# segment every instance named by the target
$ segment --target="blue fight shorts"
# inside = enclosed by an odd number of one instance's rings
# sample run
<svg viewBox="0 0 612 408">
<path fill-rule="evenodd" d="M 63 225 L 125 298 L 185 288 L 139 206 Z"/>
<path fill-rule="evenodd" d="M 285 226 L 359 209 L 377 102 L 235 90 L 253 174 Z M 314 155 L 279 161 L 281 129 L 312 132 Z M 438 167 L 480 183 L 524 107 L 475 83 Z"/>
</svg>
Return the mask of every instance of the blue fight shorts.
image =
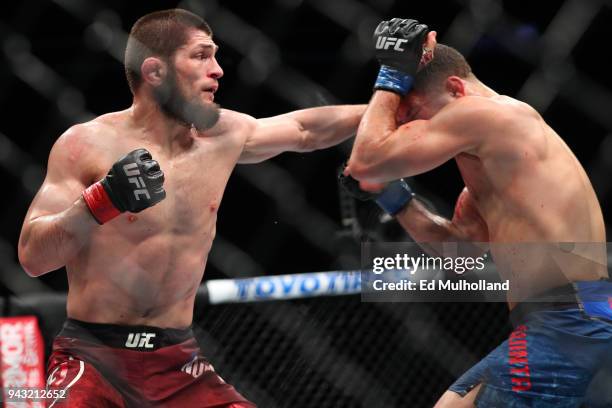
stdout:
<svg viewBox="0 0 612 408">
<path fill-rule="evenodd" d="M 508 339 L 460 377 L 449 389 L 463 396 L 476 386 L 482 384 L 475 401 L 476 407 L 497 408 L 567 408 L 612 408 L 612 281 L 602 280 L 577 282 L 555 290 L 553 297 L 538 297 L 537 302 L 522 302 L 513 309 L 510 316 L 514 329 Z"/>
</svg>

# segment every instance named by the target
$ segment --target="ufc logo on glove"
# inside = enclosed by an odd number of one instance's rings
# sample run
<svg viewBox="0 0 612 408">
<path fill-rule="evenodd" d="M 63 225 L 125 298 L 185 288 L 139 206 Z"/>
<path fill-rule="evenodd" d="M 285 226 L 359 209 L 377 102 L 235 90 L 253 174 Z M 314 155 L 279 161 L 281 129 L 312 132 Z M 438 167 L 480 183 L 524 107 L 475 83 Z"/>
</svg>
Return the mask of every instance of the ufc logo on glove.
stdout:
<svg viewBox="0 0 612 408">
<path fill-rule="evenodd" d="M 130 163 L 123 166 L 124 173 L 129 177 L 128 180 L 129 183 L 135 184 L 137 189 L 133 192 L 136 200 L 140 200 L 139 195 L 144 195 L 148 199 L 152 198 L 151 197 L 148 191 L 145 187 L 145 183 L 143 179 L 140 175 L 141 174 L 136 163 Z"/>
<path fill-rule="evenodd" d="M 378 37 L 376 44 L 376 49 L 384 49 L 386 50 L 393 45 L 393 49 L 399 51 L 404 51 L 404 47 L 403 49 L 400 45 L 409 41 L 405 39 L 399 39 L 392 37 L 382 37 Z"/>
</svg>

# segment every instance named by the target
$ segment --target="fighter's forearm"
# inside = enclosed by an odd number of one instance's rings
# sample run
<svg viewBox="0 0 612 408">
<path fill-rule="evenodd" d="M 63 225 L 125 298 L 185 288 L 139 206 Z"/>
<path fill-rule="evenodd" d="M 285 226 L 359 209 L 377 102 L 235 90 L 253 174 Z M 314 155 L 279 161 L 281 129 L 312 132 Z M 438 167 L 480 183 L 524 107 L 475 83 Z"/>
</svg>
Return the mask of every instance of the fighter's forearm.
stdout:
<svg viewBox="0 0 612 408">
<path fill-rule="evenodd" d="M 59 268 L 63 266 L 76 256 L 88 239 L 92 230 L 99 227 L 97 223 L 90 213 L 82 197 L 80 197 L 73 205 L 60 213 L 41 216 L 28 221 L 23 228 L 19 243 L 19 259 L 26 272 L 31 276 L 39 276 Z"/>
<path fill-rule="evenodd" d="M 397 124 L 395 116 L 397 110 L 400 102 L 400 96 L 394 93 L 385 91 L 376 91 L 372 98 L 358 128 L 353 148 L 349 162 L 350 167 L 362 167 L 371 166 L 376 163 L 384 161 L 385 152 L 380 148 L 383 143 L 397 128 Z"/>
<path fill-rule="evenodd" d="M 464 241 L 468 239 L 465 234 L 449 220 L 428 210 L 425 205 L 415 198 L 400 212 L 396 215 L 396 219 L 406 231 L 422 248 L 426 252 L 431 256 L 445 256 L 441 243 Z"/>
<path fill-rule="evenodd" d="M 333 146 L 345 140 L 354 135 L 365 110 L 367 105 L 339 105 L 337 106 L 329 106 L 306 109 L 299 111 L 293 113 L 301 128 L 305 133 L 305 150 L 312 150 L 321 149 Z"/>
</svg>

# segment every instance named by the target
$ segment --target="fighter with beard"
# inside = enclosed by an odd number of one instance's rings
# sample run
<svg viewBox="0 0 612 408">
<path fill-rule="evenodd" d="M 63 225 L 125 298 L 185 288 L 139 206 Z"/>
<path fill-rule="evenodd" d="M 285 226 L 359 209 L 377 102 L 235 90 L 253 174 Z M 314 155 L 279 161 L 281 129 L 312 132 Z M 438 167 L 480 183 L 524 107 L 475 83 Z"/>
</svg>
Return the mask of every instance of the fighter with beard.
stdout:
<svg viewBox="0 0 612 408">
<path fill-rule="evenodd" d="M 67 393 L 52 403 L 53 407 L 150 406 L 246 407 L 253 405 L 223 381 L 202 354 L 191 330 L 195 295 L 200 283 L 214 236 L 217 212 L 228 179 L 236 163 L 256 163 L 286 151 L 306 152 L 334 145 L 353 135 L 366 106 L 335 106 L 307 109 L 260 120 L 244 114 L 219 108 L 213 102 L 223 72 L 215 58 L 217 49 L 210 28 L 200 17 L 179 9 L 152 13 L 139 19 L 131 30 L 125 54 L 126 75 L 133 94 L 133 106 L 123 111 L 105 114 L 89 122 L 73 126 L 58 139 L 50 153 L 46 178 L 26 215 L 19 243 L 19 259 L 29 275 L 36 277 L 66 265 L 69 287 L 66 324 L 55 340 L 48 370 L 48 387 Z"/>
</svg>

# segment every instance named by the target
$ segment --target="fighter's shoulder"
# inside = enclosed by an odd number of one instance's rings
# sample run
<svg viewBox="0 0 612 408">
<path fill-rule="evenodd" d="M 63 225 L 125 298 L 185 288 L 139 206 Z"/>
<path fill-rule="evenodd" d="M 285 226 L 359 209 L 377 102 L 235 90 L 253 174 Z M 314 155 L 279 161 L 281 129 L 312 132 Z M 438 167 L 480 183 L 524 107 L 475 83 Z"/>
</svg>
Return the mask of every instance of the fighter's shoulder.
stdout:
<svg viewBox="0 0 612 408">
<path fill-rule="evenodd" d="M 526 103 L 505 95 L 500 95 L 490 98 L 482 98 L 489 100 L 483 102 L 491 105 L 491 109 L 493 109 L 506 118 L 510 119 L 519 117 L 524 120 L 535 119 L 540 119 L 540 115 L 533 107 Z"/>
<path fill-rule="evenodd" d="M 51 156 L 57 156 L 63 160 L 67 160 L 70 162 L 76 162 L 87 157 L 98 154 L 108 149 L 108 144 L 116 134 L 116 126 L 110 121 L 108 115 L 102 115 L 86 122 L 76 124 L 67 129 L 55 142 L 51 152 Z"/>
<path fill-rule="evenodd" d="M 210 130 L 213 135 L 218 134 L 227 135 L 231 137 L 243 138 L 248 136 L 257 126 L 257 119 L 247 114 L 227 109 L 221 109 L 218 123 Z"/>
<path fill-rule="evenodd" d="M 510 97 L 502 95 L 492 97 L 472 96 L 466 96 L 457 100 L 453 105 L 455 114 L 461 114 L 461 116 L 480 122 L 478 123 L 495 122 L 502 123 L 506 121 L 535 119 L 539 117 L 538 113 L 532 107 L 525 103 Z"/>
<path fill-rule="evenodd" d="M 448 122 L 463 129 L 469 128 L 474 131 L 482 130 L 487 133 L 495 129 L 503 129 L 508 131 L 517 126 L 522 127 L 538 119 L 540 115 L 532 107 L 527 104 L 512 98 L 501 95 L 496 97 L 465 96 L 448 105 L 448 107 L 445 117 L 452 120 Z"/>
<path fill-rule="evenodd" d="M 221 109 L 221 113 L 220 117 L 222 121 L 223 120 L 227 121 L 227 124 L 236 127 L 252 127 L 257 125 L 257 119 L 247 114 L 227 109 Z"/>
<path fill-rule="evenodd" d="M 465 96 L 448 105 L 449 109 L 454 115 L 461 114 L 472 118 L 487 117 L 503 119 L 510 118 L 517 115 L 537 115 L 537 112 L 527 104 L 507 96 L 503 95 L 493 97 L 473 96 Z"/>
<path fill-rule="evenodd" d="M 115 133 L 117 128 L 121 122 L 125 122 L 126 112 L 111 112 L 95 117 L 83 122 L 77 123 L 71 126 L 62 136 L 66 135 L 66 137 L 74 139 L 80 139 L 93 138 L 102 134 L 100 133 Z"/>
</svg>

